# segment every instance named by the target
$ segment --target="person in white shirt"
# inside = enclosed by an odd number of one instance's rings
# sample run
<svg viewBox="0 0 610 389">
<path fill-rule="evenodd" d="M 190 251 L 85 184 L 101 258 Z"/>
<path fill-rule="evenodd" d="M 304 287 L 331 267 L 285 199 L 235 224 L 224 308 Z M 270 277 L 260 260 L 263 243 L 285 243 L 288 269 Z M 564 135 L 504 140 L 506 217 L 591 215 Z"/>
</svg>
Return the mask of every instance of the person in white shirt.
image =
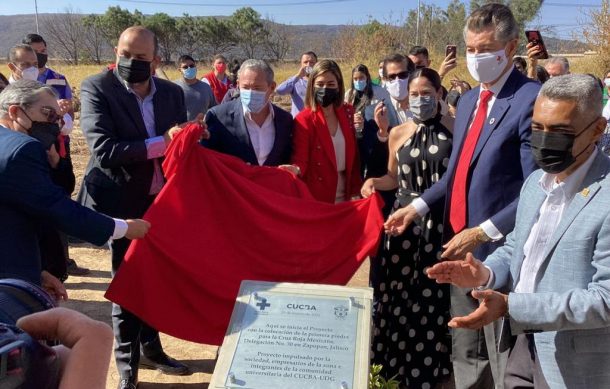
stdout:
<svg viewBox="0 0 610 389">
<path fill-rule="evenodd" d="M 240 93 L 240 97 L 234 100 L 214 107 L 209 110 L 205 119 L 210 135 L 209 139 L 202 141 L 202 145 L 214 150 L 237 157 L 249 164 L 261 166 L 276 166 L 288 164 L 291 152 L 291 143 L 293 120 L 290 114 L 271 103 L 270 98 L 275 89 L 274 71 L 265 61 L 250 59 L 243 62 L 238 73 L 238 82 Z"/>
<path fill-rule="evenodd" d="M 476 329 L 504 316 L 502 339 L 513 337 L 511 344 L 500 344 L 511 348 L 505 379 L 505 388 L 610 388 L 610 375 L 605 371 L 610 361 L 610 320 L 610 260 L 609 251 L 610 201 L 610 160 L 595 146 L 607 125 L 601 114 L 601 92 L 596 79 L 588 75 L 566 75 L 553 78 L 543 85 L 535 104 L 532 122 L 531 149 L 539 169 L 528 178 L 521 192 L 514 231 L 509 234 L 505 244 L 488 257 L 484 264 L 470 254 L 463 260 L 441 262 L 428 269 L 428 276 L 440 283 L 450 283 L 467 288 L 482 287 L 471 293 L 482 303 L 479 308 L 465 316 L 452 318 L 449 327 Z"/>
</svg>

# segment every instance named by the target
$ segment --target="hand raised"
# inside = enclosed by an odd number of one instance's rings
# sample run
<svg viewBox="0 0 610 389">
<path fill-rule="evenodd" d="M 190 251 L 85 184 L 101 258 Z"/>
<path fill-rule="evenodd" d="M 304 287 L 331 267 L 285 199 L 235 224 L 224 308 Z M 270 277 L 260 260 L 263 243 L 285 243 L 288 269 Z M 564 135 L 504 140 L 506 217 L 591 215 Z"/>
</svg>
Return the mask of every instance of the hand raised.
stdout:
<svg viewBox="0 0 610 389">
<path fill-rule="evenodd" d="M 461 288 L 472 288 L 484 285 L 489 281 L 490 272 L 484 265 L 470 253 L 466 255 L 466 260 L 444 261 L 434 265 L 427 270 L 427 276 L 432 279 L 436 280 L 437 283 L 449 283 Z"/>
</svg>

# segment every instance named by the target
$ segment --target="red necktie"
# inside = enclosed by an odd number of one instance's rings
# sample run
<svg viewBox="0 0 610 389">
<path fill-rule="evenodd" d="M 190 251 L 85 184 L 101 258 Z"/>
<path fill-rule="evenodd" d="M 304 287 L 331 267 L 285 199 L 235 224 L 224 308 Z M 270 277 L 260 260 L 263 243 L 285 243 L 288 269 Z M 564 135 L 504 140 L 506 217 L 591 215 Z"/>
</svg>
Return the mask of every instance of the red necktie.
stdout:
<svg viewBox="0 0 610 389">
<path fill-rule="evenodd" d="M 483 90 L 480 96 L 480 102 L 470 129 L 467 134 L 460 154 L 452 187 L 449 220 L 452 228 L 455 234 L 459 232 L 466 226 L 467 208 L 467 189 L 469 168 L 477 142 L 484 126 L 487 115 L 488 103 L 493 94 L 491 91 Z"/>
</svg>

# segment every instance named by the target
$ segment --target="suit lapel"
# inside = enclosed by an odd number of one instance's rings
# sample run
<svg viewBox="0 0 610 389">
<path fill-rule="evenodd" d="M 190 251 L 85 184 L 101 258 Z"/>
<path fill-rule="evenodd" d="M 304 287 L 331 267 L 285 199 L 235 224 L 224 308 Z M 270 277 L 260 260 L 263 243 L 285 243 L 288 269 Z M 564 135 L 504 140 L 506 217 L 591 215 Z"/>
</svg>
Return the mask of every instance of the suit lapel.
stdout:
<svg viewBox="0 0 610 389">
<path fill-rule="evenodd" d="M 233 122 L 233 127 L 235 131 L 234 135 L 238 138 L 240 144 L 244 145 L 245 150 L 247 155 L 245 156 L 246 161 L 248 161 L 253 164 L 258 165 L 258 160 L 255 152 L 252 145 L 245 121 L 245 118 L 243 110 L 240 99 L 236 99 L 233 103 L 233 106 L 230 115 Z"/>
<path fill-rule="evenodd" d="M 282 137 L 284 132 L 282 127 L 283 123 L 279 122 L 280 118 L 280 115 L 278 115 L 276 109 L 277 109 L 275 105 L 271 104 L 271 109 L 274 111 L 273 114 L 274 132 L 275 130 L 274 138 L 274 142 L 271 150 L 264 164 L 264 165 L 271 166 L 277 165 L 279 158 L 277 157 L 280 151 L 279 148 L 283 141 Z"/>
<path fill-rule="evenodd" d="M 598 153 L 587 175 L 579 188 L 580 191 L 574 197 L 568 208 L 564 212 L 559 225 L 552 236 L 543 255 L 546 261 L 555 247 L 568 228 L 573 222 L 580 212 L 591 200 L 597 193 L 601 187 L 599 181 L 607 174 L 608 166 L 608 161 L 606 156 L 598 150 Z M 581 191 L 586 187 L 587 191 Z"/>
<path fill-rule="evenodd" d="M 315 112 L 315 119 L 316 121 L 315 126 L 317 130 L 319 140 L 328 158 L 337 170 L 336 158 L 334 148 L 326 120 L 325 120 L 323 112 L 321 108 Z"/>
<path fill-rule="evenodd" d="M 142 137 L 147 138 L 149 137 L 148 133 L 147 133 L 142 114 L 139 107 L 136 96 L 129 92 L 124 84 L 119 80 L 119 76 L 117 75 L 115 70 L 113 73 L 113 83 L 117 92 L 116 96 L 120 99 L 122 103 L 127 109 L 129 115 L 135 124 L 138 131 Z"/>
<path fill-rule="evenodd" d="M 488 116 L 487 117 L 483 128 L 471 160 L 471 165 L 475 161 L 487 142 L 492 133 L 498 126 L 504 117 L 510 106 L 510 102 L 514 95 L 515 84 L 513 80 L 514 76 L 514 72 L 508 79 L 498 95 Z M 511 71 L 515 72 L 516 68 Z"/>
<path fill-rule="evenodd" d="M 477 100 L 478 100 L 479 88 L 477 88 L 472 93 L 468 95 L 470 98 L 461 102 L 460 103 L 458 112 L 463 112 L 469 116 L 461 118 L 464 124 L 461 128 L 463 130 L 454 132 L 454 145 L 458 146 L 461 154 L 463 143 L 473 118 Z"/>
</svg>

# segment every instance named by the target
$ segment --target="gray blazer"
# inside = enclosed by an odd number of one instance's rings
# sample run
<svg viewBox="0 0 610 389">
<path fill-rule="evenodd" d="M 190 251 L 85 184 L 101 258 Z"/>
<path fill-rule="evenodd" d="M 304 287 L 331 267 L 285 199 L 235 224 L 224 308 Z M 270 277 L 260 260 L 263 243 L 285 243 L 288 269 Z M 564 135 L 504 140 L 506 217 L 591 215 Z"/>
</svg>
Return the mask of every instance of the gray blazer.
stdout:
<svg viewBox="0 0 610 389">
<path fill-rule="evenodd" d="M 508 300 L 510 321 L 505 320 L 502 337 L 506 338 L 508 329 L 512 335 L 533 333 L 541 367 L 550 388 L 610 388 L 610 177 L 610 159 L 600 152 L 596 157 L 578 192 L 569 206 L 564 212 L 562 219 L 550 242 L 537 280 L 535 293 L 511 293 Z M 546 196 L 537 183 L 544 172 L 538 170 L 531 174 L 523 186 L 517 212 L 515 229 L 508 236 L 505 244 L 488 257 L 484 263 L 493 270 L 495 277 L 494 289 L 510 286 L 514 291 L 524 257 L 523 249 Z"/>
</svg>

